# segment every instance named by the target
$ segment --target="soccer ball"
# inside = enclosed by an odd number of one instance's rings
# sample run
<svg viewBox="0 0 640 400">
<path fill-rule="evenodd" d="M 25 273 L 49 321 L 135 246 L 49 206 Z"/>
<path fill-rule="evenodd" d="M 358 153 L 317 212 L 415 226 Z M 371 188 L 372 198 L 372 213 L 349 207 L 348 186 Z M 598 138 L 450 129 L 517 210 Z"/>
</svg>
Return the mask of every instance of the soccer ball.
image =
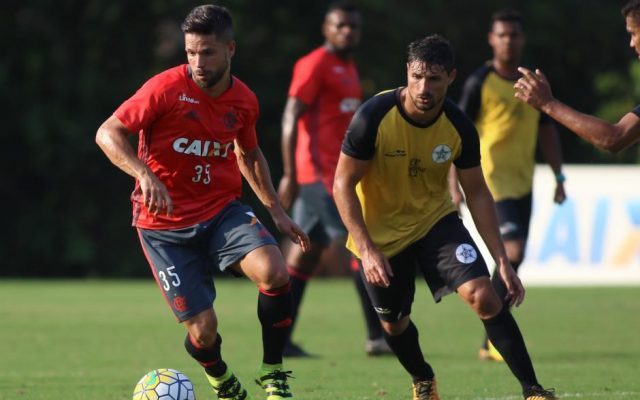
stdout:
<svg viewBox="0 0 640 400">
<path fill-rule="evenodd" d="M 138 382 L 135 387 L 133 395 L 133 400 L 195 400 L 195 395 L 192 383 L 187 376 L 176 370 L 164 368 L 151 371 L 144 375 Z"/>
</svg>

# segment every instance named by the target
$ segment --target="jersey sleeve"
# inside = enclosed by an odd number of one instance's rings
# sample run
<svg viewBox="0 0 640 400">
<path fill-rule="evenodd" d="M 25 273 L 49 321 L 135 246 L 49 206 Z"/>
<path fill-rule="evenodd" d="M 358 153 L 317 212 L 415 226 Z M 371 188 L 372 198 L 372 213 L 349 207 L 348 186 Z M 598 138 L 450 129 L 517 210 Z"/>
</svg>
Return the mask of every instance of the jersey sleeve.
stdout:
<svg viewBox="0 0 640 400">
<path fill-rule="evenodd" d="M 631 112 L 637 116 L 640 117 L 640 105 L 639 105 L 635 107 Z"/>
<path fill-rule="evenodd" d="M 466 169 L 476 167 L 480 165 L 480 145 L 478 133 L 473 123 L 465 113 L 460 110 L 451 100 L 446 100 L 444 107 L 447 116 L 456 129 L 461 139 L 461 150 L 460 154 L 453 162 L 457 168 Z"/>
<path fill-rule="evenodd" d="M 148 127 L 161 115 L 168 109 L 165 87 L 160 79 L 156 76 L 147 81 L 137 92 L 118 107 L 114 114 L 132 133 L 136 133 Z"/>
<path fill-rule="evenodd" d="M 321 59 L 314 57 L 306 57 L 297 61 L 294 67 L 293 75 L 288 94 L 289 97 L 293 97 L 308 105 L 312 104 L 320 91 L 322 80 L 322 68 L 320 68 Z"/>
<path fill-rule="evenodd" d="M 462 94 L 458 104 L 462 111 L 464 111 L 472 120 L 476 120 L 480 108 L 481 100 L 481 82 L 472 74 L 465 82 Z"/>
<path fill-rule="evenodd" d="M 355 113 L 347 130 L 342 146 L 342 152 L 347 155 L 360 160 L 368 160 L 372 159 L 375 153 L 375 145 L 380 123 L 384 117 L 396 103 L 396 91 L 390 91 L 378 95 L 365 102 Z"/>
</svg>

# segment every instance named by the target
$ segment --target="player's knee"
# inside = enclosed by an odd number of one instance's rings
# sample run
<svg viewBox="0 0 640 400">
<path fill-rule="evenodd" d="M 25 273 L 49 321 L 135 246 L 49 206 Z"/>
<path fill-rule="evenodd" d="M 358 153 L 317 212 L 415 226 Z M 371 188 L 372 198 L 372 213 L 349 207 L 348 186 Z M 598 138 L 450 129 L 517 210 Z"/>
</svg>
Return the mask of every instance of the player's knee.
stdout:
<svg viewBox="0 0 640 400">
<path fill-rule="evenodd" d="M 402 320 L 390 322 L 381 320 L 381 325 L 384 331 L 390 336 L 396 336 L 402 334 L 406 329 L 409 323 L 409 318 L 403 318 Z"/>
<path fill-rule="evenodd" d="M 502 307 L 502 304 L 495 291 L 490 284 L 487 284 L 483 282 L 483 284 L 474 285 L 467 290 L 464 295 L 465 300 L 481 319 L 485 319 L 490 318 L 498 313 Z"/>
<path fill-rule="evenodd" d="M 266 291 L 271 291 L 286 286 L 289 282 L 289 273 L 286 268 L 282 265 L 270 265 L 267 269 L 263 282 L 260 282 L 259 286 L 261 290 Z"/>
</svg>

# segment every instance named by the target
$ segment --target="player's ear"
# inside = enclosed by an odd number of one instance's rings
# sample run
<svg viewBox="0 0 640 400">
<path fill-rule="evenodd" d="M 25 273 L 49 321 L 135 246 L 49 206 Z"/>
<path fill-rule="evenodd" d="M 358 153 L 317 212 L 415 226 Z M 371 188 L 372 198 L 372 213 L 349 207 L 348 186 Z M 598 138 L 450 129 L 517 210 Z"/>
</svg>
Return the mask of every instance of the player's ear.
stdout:
<svg viewBox="0 0 640 400">
<path fill-rule="evenodd" d="M 233 57 L 233 56 L 235 53 L 236 48 L 236 44 L 235 40 L 230 40 L 227 44 L 227 48 L 229 52 L 229 57 Z"/>
<path fill-rule="evenodd" d="M 457 69 L 455 68 L 453 68 L 451 72 L 448 74 L 449 80 L 449 85 L 452 84 L 457 76 Z"/>
</svg>

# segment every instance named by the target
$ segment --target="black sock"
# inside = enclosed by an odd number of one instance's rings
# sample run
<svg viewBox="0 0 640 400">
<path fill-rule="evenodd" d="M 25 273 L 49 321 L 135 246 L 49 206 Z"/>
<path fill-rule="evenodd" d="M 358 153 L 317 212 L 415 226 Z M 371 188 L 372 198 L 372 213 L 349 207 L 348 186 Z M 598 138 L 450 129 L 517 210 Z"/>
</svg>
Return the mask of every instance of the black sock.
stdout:
<svg viewBox="0 0 640 400">
<path fill-rule="evenodd" d="M 289 336 L 292 323 L 292 303 L 291 286 L 288 282 L 285 286 L 271 290 L 260 290 L 258 298 L 258 316 L 262 326 L 263 354 L 263 362 L 267 364 L 278 364 L 282 363 L 282 353 L 286 342 Z"/>
<path fill-rule="evenodd" d="M 299 309 L 305 292 L 307 283 L 310 278 L 310 276 L 300 273 L 295 270 L 289 267 L 288 269 L 290 276 L 291 289 L 292 301 L 292 325 L 290 331 L 290 335 L 292 334 L 294 326 L 297 320 L 298 314 Z"/>
<path fill-rule="evenodd" d="M 368 339 L 372 340 L 383 337 L 383 331 L 377 314 L 374 309 L 365 287 L 362 276 L 359 271 L 354 271 L 352 276 L 361 305 L 365 319 L 367 330 Z"/>
<path fill-rule="evenodd" d="M 498 271 L 496 270 L 493 275 L 491 279 L 492 284 L 499 298 L 504 306 L 508 307 L 508 302 L 504 299 L 508 291 L 504 283 L 500 277 Z M 517 272 L 519 267 L 521 263 L 519 262 L 512 262 L 511 264 L 515 272 Z M 487 349 L 488 346 L 487 342 L 488 338 L 486 334 L 482 346 L 483 348 Z"/>
<path fill-rule="evenodd" d="M 434 373 L 431 367 L 425 360 L 420 347 L 418 337 L 418 331 L 411 320 L 406 330 L 399 335 L 391 336 L 385 332 L 384 336 L 389 346 L 393 351 L 404 368 L 412 377 L 414 383 L 420 381 L 434 379 Z"/>
<path fill-rule="evenodd" d="M 486 329 L 489 339 L 504 359 L 514 375 L 518 379 L 524 390 L 538 384 L 533 366 L 521 333 L 515 320 L 507 307 L 503 307 L 500 313 L 493 317 L 482 321 Z"/>
<path fill-rule="evenodd" d="M 214 345 L 210 348 L 206 348 L 198 347 L 191 338 L 191 337 L 188 333 L 184 344 L 187 351 L 190 355 L 204 367 L 205 371 L 209 376 L 218 377 L 222 376 L 227 371 L 227 365 L 221 358 L 221 346 L 222 340 L 220 335 L 218 334 Z"/>
</svg>

